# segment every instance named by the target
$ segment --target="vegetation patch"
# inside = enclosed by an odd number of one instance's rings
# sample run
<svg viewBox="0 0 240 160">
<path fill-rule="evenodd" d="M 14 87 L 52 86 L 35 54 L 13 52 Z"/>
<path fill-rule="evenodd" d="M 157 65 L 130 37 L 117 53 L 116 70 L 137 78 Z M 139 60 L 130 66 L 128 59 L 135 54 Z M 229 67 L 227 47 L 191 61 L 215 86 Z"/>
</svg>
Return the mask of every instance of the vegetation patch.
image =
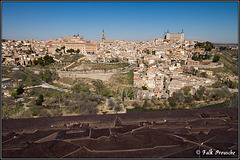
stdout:
<svg viewBox="0 0 240 160">
<path fill-rule="evenodd" d="M 47 70 L 43 70 L 45 71 L 41 71 L 39 75 L 41 79 L 47 83 L 51 83 L 55 80 L 59 79 L 59 77 L 57 73 L 53 71 Z"/>
<path fill-rule="evenodd" d="M 70 62 L 70 63 L 77 62 L 78 59 L 84 57 L 84 55 L 80 54 L 76 54 L 72 55 L 55 55 L 55 58 L 62 61 L 63 63 Z"/>
<path fill-rule="evenodd" d="M 73 85 L 75 82 L 75 80 L 71 78 L 67 77 L 63 77 L 58 80 L 58 81 L 66 84 Z"/>
<path fill-rule="evenodd" d="M 230 73 L 235 74 L 233 75 L 238 75 L 238 64 L 237 64 L 238 62 L 231 57 L 236 57 L 237 59 L 237 53 L 238 55 L 237 51 L 223 51 L 221 55 L 220 56 L 220 63 L 221 61 L 224 65 L 224 67 L 226 67 Z"/>
<path fill-rule="evenodd" d="M 112 79 L 112 81 L 123 84 L 128 84 L 133 85 L 134 82 L 133 77 L 134 79 L 134 74 L 132 70 L 127 73 L 117 73 L 113 75 L 111 79 Z"/>
</svg>

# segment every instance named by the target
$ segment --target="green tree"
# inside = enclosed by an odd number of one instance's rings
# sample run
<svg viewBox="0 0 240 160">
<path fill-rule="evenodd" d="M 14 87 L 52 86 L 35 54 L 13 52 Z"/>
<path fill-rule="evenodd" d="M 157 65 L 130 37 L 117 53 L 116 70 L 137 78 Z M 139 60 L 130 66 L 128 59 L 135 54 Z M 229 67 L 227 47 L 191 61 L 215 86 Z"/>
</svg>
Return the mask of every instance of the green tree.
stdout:
<svg viewBox="0 0 240 160">
<path fill-rule="evenodd" d="M 182 88 L 184 95 L 188 95 L 190 93 L 191 89 L 191 87 L 187 86 L 186 86 Z"/>
<path fill-rule="evenodd" d="M 55 51 L 58 53 L 58 52 L 62 50 L 58 48 L 57 47 Z"/>
<path fill-rule="evenodd" d="M 200 59 L 200 55 L 197 56 L 197 54 L 195 52 L 192 57 L 192 60 L 197 61 L 201 60 Z"/>
<path fill-rule="evenodd" d="M 216 82 L 211 85 L 213 88 L 220 88 L 222 85 L 223 84 L 219 81 Z"/>
<path fill-rule="evenodd" d="M 84 92 L 91 92 L 89 90 L 89 86 L 87 84 L 83 83 L 77 83 L 79 84 L 75 84 L 72 89 L 73 91 L 77 93 Z"/>
<path fill-rule="evenodd" d="M 195 100 L 202 100 L 204 96 L 204 94 L 206 90 L 207 89 L 203 86 L 199 87 L 200 88 L 196 91 L 195 96 Z"/>
<path fill-rule="evenodd" d="M 39 84 L 38 81 L 38 76 L 37 78 L 31 70 L 25 70 L 25 75 L 24 73 L 23 79 L 24 83 L 28 84 L 29 85 L 35 85 Z"/>
<path fill-rule="evenodd" d="M 97 93 L 99 94 L 107 97 L 111 97 L 112 96 L 111 91 L 111 90 L 104 86 L 103 82 L 100 80 L 93 80 L 92 83 L 95 88 Z"/>
<path fill-rule="evenodd" d="M 185 97 L 183 93 L 181 92 L 173 92 L 172 97 L 171 97 L 167 100 L 169 100 L 169 105 L 172 107 L 177 107 L 181 106 L 182 107 L 185 101 Z"/>
<path fill-rule="evenodd" d="M 226 96 L 225 95 L 225 94 L 223 90 L 221 89 L 217 89 L 214 95 L 213 96 L 214 100 L 218 100 Z"/>
<path fill-rule="evenodd" d="M 102 81 L 100 80 L 93 80 L 92 83 L 93 84 L 95 88 L 97 93 L 102 95 L 103 90 L 105 86 L 104 85 Z"/>
<path fill-rule="evenodd" d="M 59 78 L 56 72 L 51 72 L 48 68 L 47 70 L 41 71 L 39 74 L 40 78 L 44 81 L 48 83 L 50 82 L 50 83 L 55 80 Z"/>
<path fill-rule="evenodd" d="M 220 55 L 214 55 L 213 60 L 213 62 L 218 62 L 220 59 Z"/>
<path fill-rule="evenodd" d="M 145 53 L 150 54 L 150 52 L 148 48 L 147 50 L 146 48 Z"/>
<path fill-rule="evenodd" d="M 36 105 L 42 105 L 43 100 L 44 102 L 44 97 L 41 93 L 36 101 Z"/>
<path fill-rule="evenodd" d="M 24 91 L 23 87 L 21 86 L 19 86 L 16 91 L 17 93 L 17 95 L 19 95 L 23 93 Z"/>
<path fill-rule="evenodd" d="M 238 82 L 237 81 L 233 81 L 230 88 L 234 88 L 232 89 L 238 88 Z"/>
<path fill-rule="evenodd" d="M 184 100 L 185 104 L 186 104 L 190 106 L 192 106 L 194 103 L 194 99 L 192 95 L 190 94 L 189 94 L 185 96 L 185 102 Z"/>
<path fill-rule="evenodd" d="M 105 87 L 104 87 L 102 91 L 102 95 L 107 97 L 111 97 L 112 95 L 111 94 L 111 90 Z"/>
<path fill-rule="evenodd" d="M 42 58 L 38 58 L 37 60 L 37 64 L 41 64 L 39 65 L 44 66 L 45 64 L 44 65 L 44 60 Z"/>
<path fill-rule="evenodd" d="M 80 53 L 80 50 L 78 49 L 74 51 L 76 53 Z"/>
<path fill-rule="evenodd" d="M 129 84 L 133 85 L 134 83 L 134 74 L 133 70 L 130 70 L 128 74 L 129 80 Z"/>
<path fill-rule="evenodd" d="M 196 44 L 195 45 L 195 49 L 199 47 L 200 48 L 205 48 L 204 45 L 204 43 L 200 43 L 200 42 Z"/>
<path fill-rule="evenodd" d="M 68 49 L 67 52 L 70 53 L 74 52 L 74 49 Z"/>
<path fill-rule="evenodd" d="M 212 49 L 216 47 L 210 42 L 208 41 L 205 42 L 206 46 L 207 47 L 208 47 Z M 210 51 L 211 51 L 211 50 L 210 49 Z"/>
<path fill-rule="evenodd" d="M 64 46 L 59 49 L 63 50 L 64 54 L 65 52 L 65 46 Z"/>
<path fill-rule="evenodd" d="M 211 51 L 212 49 L 212 47 L 208 46 L 206 46 L 205 49 L 205 51 Z"/>
<path fill-rule="evenodd" d="M 34 59 L 33 63 L 35 64 L 33 65 L 37 65 L 38 63 L 38 61 Z"/>
<path fill-rule="evenodd" d="M 143 91 L 144 90 L 148 90 L 148 89 L 146 86 L 142 86 Z"/>
<path fill-rule="evenodd" d="M 44 65 L 48 65 L 52 63 L 54 63 L 54 61 L 53 57 L 49 56 L 50 55 L 46 55 L 43 57 L 44 63 Z"/>
<path fill-rule="evenodd" d="M 215 48 L 213 44 L 211 42 L 207 41 L 206 42 L 200 43 L 195 44 L 195 49 L 198 48 L 205 48 L 205 51 L 210 51 L 214 48 Z"/>
<path fill-rule="evenodd" d="M 13 91 L 15 90 L 11 91 L 10 90 L 10 94 L 11 98 L 16 99 L 18 98 L 17 93 L 17 91 Z"/>
<path fill-rule="evenodd" d="M 133 99 L 134 96 L 133 91 L 131 88 L 124 88 L 123 91 L 122 95 L 122 99 L 126 98 Z"/>
</svg>

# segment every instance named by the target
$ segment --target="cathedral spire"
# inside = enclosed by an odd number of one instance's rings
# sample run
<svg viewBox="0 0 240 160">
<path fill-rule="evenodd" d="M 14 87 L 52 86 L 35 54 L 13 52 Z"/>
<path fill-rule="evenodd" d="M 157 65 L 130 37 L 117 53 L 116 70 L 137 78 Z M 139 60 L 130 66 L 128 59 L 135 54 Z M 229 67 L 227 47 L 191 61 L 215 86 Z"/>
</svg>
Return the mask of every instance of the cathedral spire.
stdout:
<svg viewBox="0 0 240 160">
<path fill-rule="evenodd" d="M 102 41 L 106 40 L 105 39 L 105 35 L 104 30 L 103 28 L 102 35 Z"/>
</svg>

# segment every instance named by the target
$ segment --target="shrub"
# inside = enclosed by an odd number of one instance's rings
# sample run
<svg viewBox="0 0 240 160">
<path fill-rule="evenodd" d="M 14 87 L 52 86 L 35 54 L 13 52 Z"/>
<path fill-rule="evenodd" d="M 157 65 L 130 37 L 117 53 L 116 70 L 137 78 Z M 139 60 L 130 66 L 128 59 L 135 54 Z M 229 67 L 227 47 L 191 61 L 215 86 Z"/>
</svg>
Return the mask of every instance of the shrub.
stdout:
<svg viewBox="0 0 240 160">
<path fill-rule="evenodd" d="M 10 92 L 11 98 L 16 99 L 18 98 L 17 93 L 18 92 L 13 90 L 11 91 Z"/>
<path fill-rule="evenodd" d="M 40 114 L 39 112 L 40 117 L 50 117 L 51 116 L 46 109 L 44 109 L 40 110 Z"/>
<path fill-rule="evenodd" d="M 57 117 L 62 115 L 62 111 L 58 108 L 57 109 L 53 109 L 51 110 L 51 114 L 53 117 Z"/>
<path fill-rule="evenodd" d="M 23 93 L 24 91 L 23 87 L 21 86 L 19 86 L 16 91 L 17 93 L 17 95 L 19 95 Z"/>
<path fill-rule="evenodd" d="M 77 93 L 84 92 L 90 92 L 89 89 L 90 88 L 89 85 L 88 85 L 84 83 L 77 83 L 79 84 L 75 84 L 72 89 L 72 90 Z"/>
<path fill-rule="evenodd" d="M 135 101 L 132 103 L 132 106 L 136 107 L 134 108 L 139 108 L 140 106 L 140 104 Z"/>
<path fill-rule="evenodd" d="M 144 90 L 148 90 L 148 89 L 146 86 L 142 86 L 143 91 Z"/>
<path fill-rule="evenodd" d="M 41 93 L 36 101 L 36 105 L 40 105 L 41 107 L 43 100 L 44 102 L 44 98 L 42 94 Z"/>
</svg>

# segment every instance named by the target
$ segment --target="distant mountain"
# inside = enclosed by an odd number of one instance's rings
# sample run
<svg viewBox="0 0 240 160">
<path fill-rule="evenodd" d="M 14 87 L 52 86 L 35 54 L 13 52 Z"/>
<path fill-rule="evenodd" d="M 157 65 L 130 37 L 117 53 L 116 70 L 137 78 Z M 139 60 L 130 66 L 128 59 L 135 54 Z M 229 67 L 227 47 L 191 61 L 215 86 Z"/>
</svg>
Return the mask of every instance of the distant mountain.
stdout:
<svg viewBox="0 0 240 160">
<path fill-rule="evenodd" d="M 233 46 L 237 46 L 239 44 L 237 43 L 212 43 L 216 46 L 225 45 L 227 45 L 230 46 L 228 45 Z"/>
</svg>

